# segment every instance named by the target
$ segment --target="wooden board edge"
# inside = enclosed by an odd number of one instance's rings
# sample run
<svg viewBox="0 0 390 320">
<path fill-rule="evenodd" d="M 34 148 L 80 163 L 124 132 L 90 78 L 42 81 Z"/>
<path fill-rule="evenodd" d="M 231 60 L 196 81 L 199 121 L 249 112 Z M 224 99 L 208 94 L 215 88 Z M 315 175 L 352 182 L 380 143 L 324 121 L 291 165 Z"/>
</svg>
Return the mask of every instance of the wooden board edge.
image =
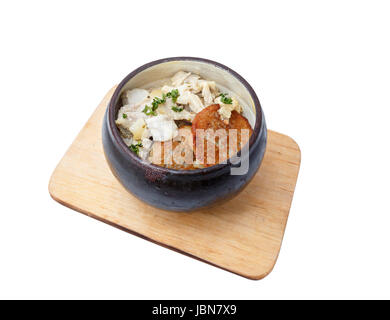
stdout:
<svg viewBox="0 0 390 320">
<path fill-rule="evenodd" d="M 54 189 L 49 187 L 49 194 L 53 200 L 70 209 L 76 211 L 113 227 L 117 228 L 130 234 L 151 242 L 165 248 L 176 252 L 199 261 L 220 269 L 240 276 L 246 278 L 250 280 L 259 280 L 263 278 L 269 274 L 272 270 L 276 262 L 276 258 L 274 263 L 269 271 L 264 272 L 260 274 L 249 274 L 241 273 L 237 271 L 220 266 L 209 261 L 201 258 L 195 255 L 189 253 L 173 246 L 168 245 L 164 243 L 157 241 L 142 234 L 102 218 L 87 211 L 77 207 L 63 200 L 55 195 Z"/>
<path fill-rule="evenodd" d="M 260 276 L 258 276 L 254 279 L 252 280 L 261 280 L 272 272 L 275 266 L 279 256 L 282 247 L 286 229 L 288 221 L 290 214 L 292 204 L 294 197 L 295 192 L 299 174 L 301 163 L 301 150 L 298 143 L 291 137 L 287 135 L 271 130 L 267 130 L 277 135 L 282 136 L 286 138 L 290 141 L 290 143 L 296 147 L 296 151 L 298 155 L 297 165 L 297 169 L 294 181 L 294 186 L 289 205 L 285 223 L 284 224 L 283 231 L 279 248 L 275 258 L 273 262 L 273 264 L 268 272 Z"/>
</svg>

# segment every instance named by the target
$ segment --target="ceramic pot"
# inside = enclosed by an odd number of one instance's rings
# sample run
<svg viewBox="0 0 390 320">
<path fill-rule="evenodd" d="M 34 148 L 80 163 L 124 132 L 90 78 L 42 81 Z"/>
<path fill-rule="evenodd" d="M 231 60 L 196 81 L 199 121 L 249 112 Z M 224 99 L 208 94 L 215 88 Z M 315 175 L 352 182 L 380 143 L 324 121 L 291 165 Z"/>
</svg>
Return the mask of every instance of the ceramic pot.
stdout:
<svg viewBox="0 0 390 320">
<path fill-rule="evenodd" d="M 234 71 L 219 63 L 201 58 L 187 57 L 173 57 L 150 62 L 136 69 L 123 79 L 117 87 L 110 101 L 105 114 L 102 127 L 102 137 L 105 156 L 113 174 L 128 191 L 141 200 L 155 207 L 167 210 L 178 211 L 189 211 L 210 206 L 226 200 L 238 194 L 248 183 L 256 173 L 260 166 L 265 152 L 267 136 L 267 130 L 264 115 L 258 97 L 247 81 Z M 198 170 L 176 170 L 154 165 L 140 158 L 135 153 L 131 152 L 122 139 L 115 123 L 118 111 L 121 106 L 121 95 L 124 91 L 132 88 L 141 87 L 158 80 L 170 77 L 180 70 L 187 71 L 195 73 L 206 79 L 215 81 L 221 90 L 225 89 L 235 94 L 243 106 L 250 109 L 244 110 L 244 114 L 252 124 L 253 132 L 249 142 L 249 153 L 237 163 L 230 161 L 225 164 L 220 164 Z M 239 171 L 244 163 L 247 167 L 244 174 L 231 174 L 234 170 Z M 237 156 L 241 157 L 241 151 Z"/>
</svg>

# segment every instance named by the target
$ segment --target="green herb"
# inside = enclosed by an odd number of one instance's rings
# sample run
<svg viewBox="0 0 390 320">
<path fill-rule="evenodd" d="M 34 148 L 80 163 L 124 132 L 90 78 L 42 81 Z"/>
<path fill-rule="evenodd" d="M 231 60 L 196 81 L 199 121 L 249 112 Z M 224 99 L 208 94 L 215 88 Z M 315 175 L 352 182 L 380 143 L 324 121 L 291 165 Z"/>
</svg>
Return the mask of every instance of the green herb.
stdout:
<svg viewBox="0 0 390 320">
<path fill-rule="evenodd" d="M 185 109 L 182 107 L 172 106 L 172 108 L 171 109 L 175 112 L 181 112 Z"/>
<path fill-rule="evenodd" d="M 152 106 L 145 105 L 145 107 L 142 112 L 143 112 L 147 115 L 151 115 L 155 116 L 157 115 L 156 111 L 160 104 L 164 104 L 166 101 L 166 97 L 170 97 L 174 103 L 175 103 L 179 95 L 180 95 L 178 89 L 173 89 L 172 91 L 162 95 L 162 98 L 156 97 L 154 97 L 152 102 Z M 181 109 L 177 108 L 177 111 L 173 110 L 176 112 L 180 112 L 184 109 Z"/>
<path fill-rule="evenodd" d="M 165 103 L 166 101 L 166 97 L 163 93 L 163 97 L 161 99 L 157 97 L 154 97 L 152 103 L 152 107 L 145 105 L 145 107 L 143 111 L 146 115 L 151 115 L 155 116 L 157 115 L 156 111 L 159 105 Z"/>
<path fill-rule="evenodd" d="M 138 155 L 139 153 L 139 148 L 144 146 L 141 144 L 143 143 L 136 143 L 138 144 L 133 144 L 129 146 L 129 148 L 130 150 Z"/>
<path fill-rule="evenodd" d="M 162 104 L 166 102 L 165 96 L 164 95 L 162 99 L 161 99 L 157 97 L 154 98 L 152 102 L 152 110 L 154 111 L 158 108 L 159 104 Z"/>
<path fill-rule="evenodd" d="M 158 114 L 155 111 L 157 108 L 158 107 L 154 108 L 147 105 L 145 105 L 145 107 L 142 112 L 143 112 L 147 115 L 151 115 L 155 116 Z"/>
<path fill-rule="evenodd" d="M 177 99 L 180 95 L 178 89 L 173 89 L 172 91 L 167 93 L 166 96 L 166 97 L 170 97 L 175 104 L 177 100 Z"/>
<path fill-rule="evenodd" d="M 232 104 L 232 99 L 229 97 L 226 96 L 229 94 L 225 93 L 224 95 L 222 92 L 219 96 L 221 97 L 221 102 L 225 104 Z"/>
<path fill-rule="evenodd" d="M 127 118 L 127 114 L 123 113 L 122 116 L 125 120 Z"/>
</svg>

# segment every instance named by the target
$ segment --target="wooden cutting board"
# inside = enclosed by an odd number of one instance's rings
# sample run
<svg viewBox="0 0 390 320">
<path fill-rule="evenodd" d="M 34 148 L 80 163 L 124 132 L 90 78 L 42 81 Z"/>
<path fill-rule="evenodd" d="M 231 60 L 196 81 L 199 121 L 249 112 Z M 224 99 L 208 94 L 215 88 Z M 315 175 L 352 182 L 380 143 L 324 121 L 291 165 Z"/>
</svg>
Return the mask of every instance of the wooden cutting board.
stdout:
<svg viewBox="0 0 390 320">
<path fill-rule="evenodd" d="M 300 165 L 300 151 L 298 145 L 289 137 L 273 131 L 268 131 L 268 143 L 264 159 L 260 169 L 248 186 L 235 198 L 220 206 L 188 213 L 169 212 L 152 207 L 140 201 L 127 192 L 113 176 L 104 157 L 101 140 L 101 128 L 103 116 L 109 100 L 115 88 L 109 91 L 63 157 L 53 173 L 49 185 L 49 191 L 53 199 L 70 208 L 153 242 L 221 268 L 251 279 L 261 279 L 271 272 L 278 256 L 284 233 Z"/>
</svg>

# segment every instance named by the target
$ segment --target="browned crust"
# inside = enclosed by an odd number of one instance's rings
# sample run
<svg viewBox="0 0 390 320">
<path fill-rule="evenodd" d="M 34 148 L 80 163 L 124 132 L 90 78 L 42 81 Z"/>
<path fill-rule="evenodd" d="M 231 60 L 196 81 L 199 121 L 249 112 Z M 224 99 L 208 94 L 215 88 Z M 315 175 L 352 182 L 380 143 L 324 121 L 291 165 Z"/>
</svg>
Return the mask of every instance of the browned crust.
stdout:
<svg viewBox="0 0 390 320">
<path fill-rule="evenodd" d="M 237 129 L 237 146 L 233 152 L 238 152 L 241 148 L 241 129 L 249 129 L 249 137 L 252 135 L 253 131 L 247 119 L 237 112 L 233 111 L 229 120 L 225 122 L 221 118 L 218 112 L 220 105 L 218 104 L 214 104 L 207 107 L 197 114 L 194 119 L 192 125 L 192 132 L 194 139 L 194 148 L 196 153 L 196 133 L 198 129 L 206 130 L 211 129 L 215 132 L 221 129 L 226 131 L 227 138 L 224 144 L 220 142 L 218 136 L 215 140 L 215 161 L 212 163 L 204 163 L 205 166 L 211 166 L 227 160 L 226 157 L 220 158 L 219 153 L 220 149 L 224 147 L 227 156 L 229 153 L 229 142 L 228 129 Z M 204 151 L 204 162 L 207 162 L 207 148 L 205 143 L 203 147 Z"/>
</svg>

